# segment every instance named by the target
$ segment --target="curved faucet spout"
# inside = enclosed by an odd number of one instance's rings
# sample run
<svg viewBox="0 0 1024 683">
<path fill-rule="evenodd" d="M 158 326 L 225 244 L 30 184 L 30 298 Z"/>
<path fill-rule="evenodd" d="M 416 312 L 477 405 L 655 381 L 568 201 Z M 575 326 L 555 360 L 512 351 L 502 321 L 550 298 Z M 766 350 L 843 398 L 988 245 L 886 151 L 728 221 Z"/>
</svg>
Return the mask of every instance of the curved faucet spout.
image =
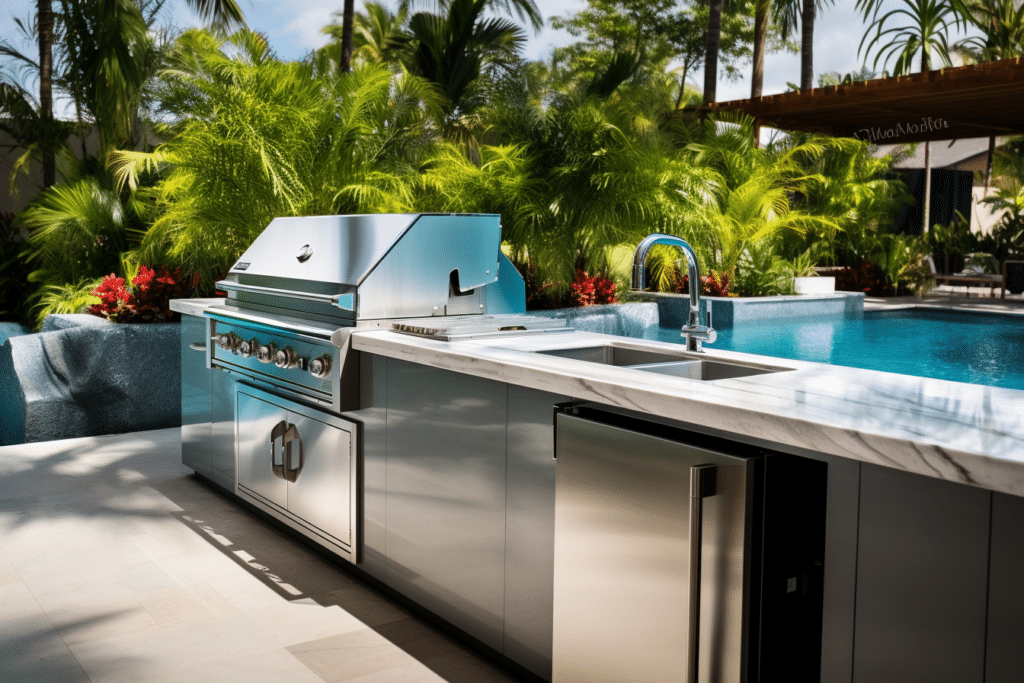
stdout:
<svg viewBox="0 0 1024 683">
<path fill-rule="evenodd" d="M 700 277 L 696 256 L 691 246 L 679 237 L 658 233 L 654 233 L 643 239 L 634 252 L 632 290 L 641 292 L 645 287 L 645 262 L 650 248 L 656 244 L 676 246 L 682 250 L 687 261 L 689 286 L 689 310 L 687 323 L 682 329 L 682 334 L 686 339 L 687 350 L 700 352 L 702 342 L 713 343 L 718 336 L 711 327 L 700 323 Z"/>
</svg>

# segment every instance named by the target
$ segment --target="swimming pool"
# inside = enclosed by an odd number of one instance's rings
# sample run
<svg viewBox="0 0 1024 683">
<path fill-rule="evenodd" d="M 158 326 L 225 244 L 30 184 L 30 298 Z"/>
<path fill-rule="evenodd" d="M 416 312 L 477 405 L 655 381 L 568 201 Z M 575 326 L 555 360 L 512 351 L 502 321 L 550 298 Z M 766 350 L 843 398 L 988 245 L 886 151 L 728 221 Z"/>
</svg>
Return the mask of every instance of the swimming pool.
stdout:
<svg viewBox="0 0 1024 683">
<path fill-rule="evenodd" d="M 1024 316 L 988 314 L 917 308 L 910 309 L 864 312 L 863 317 L 830 319 L 805 318 L 781 322 L 744 323 L 734 328 L 718 330 L 718 340 L 708 347 L 777 357 L 1024 390 Z M 679 329 L 658 328 L 657 339 L 680 343 Z"/>
</svg>

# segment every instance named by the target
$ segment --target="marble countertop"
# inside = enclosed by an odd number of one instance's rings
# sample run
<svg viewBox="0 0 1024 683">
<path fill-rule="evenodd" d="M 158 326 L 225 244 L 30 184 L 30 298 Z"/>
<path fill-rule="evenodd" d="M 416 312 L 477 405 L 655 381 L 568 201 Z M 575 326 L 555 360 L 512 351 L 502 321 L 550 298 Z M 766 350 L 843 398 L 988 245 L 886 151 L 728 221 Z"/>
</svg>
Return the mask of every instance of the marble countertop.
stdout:
<svg viewBox="0 0 1024 683">
<path fill-rule="evenodd" d="M 710 382 L 684 379 L 627 368 L 532 353 L 536 351 L 604 344 L 681 353 L 681 345 L 585 332 L 529 335 L 482 340 L 446 342 L 377 329 L 343 328 L 335 333 L 337 346 L 400 359 L 673 419 L 760 443 L 775 444 L 843 457 L 1024 497 L 1024 391 L 738 353 L 706 347 L 705 357 L 782 367 L 788 371 Z M 189 315 L 202 315 L 208 306 L 225 302 L 220 298 L 171 301 L 171 309 Z"/>
<path fill-rule="evenodd" d="M 660 375 L 639 370 L 539 354 L 533 351 L 604 344 L 681 353 L 680 345 L 584 332 L 445 342 L 387 331 L 345 331 L 354 350 L 400 359 L 664 417 L 753 440 L 839 456 L 1016 495 L 1024 495 L 1024 392 L 1007 389 L 708 349 L 706 359 L 738 360 L 791 369 L 783 372 L 707 382 Z"/>
<path fill-rule="evenodd" d="M 174 299 L 169 301 L 169 306 L 172 311 L 187 315 L 196 316 L 202 316 L 208 307 L 212 305 L 219 305 L 224 303 L 225 299 L 221 297 L 215 297 L 213 298 L 181 299 Z"/>
</svg>

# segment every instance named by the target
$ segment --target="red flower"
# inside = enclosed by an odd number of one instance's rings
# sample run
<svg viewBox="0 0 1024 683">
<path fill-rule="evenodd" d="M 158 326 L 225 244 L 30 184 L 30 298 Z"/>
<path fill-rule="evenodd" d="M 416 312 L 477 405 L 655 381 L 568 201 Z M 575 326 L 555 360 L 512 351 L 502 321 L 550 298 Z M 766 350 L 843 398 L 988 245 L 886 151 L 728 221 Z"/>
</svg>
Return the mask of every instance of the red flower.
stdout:
<svg viewBox="0 0 1024 683">
<path fill-rule="evenodd" d="M 178 281 L 182 278 L 179 270 L 172 271 L 163 266 L 152 268 L 141 265 L 137 276 L 132 281 L 135 290 L 125 285 L 124 279 L 112 274 L 104 278 L 102 283 L 91 293 L 101 299 L 101 303 L 91 306 L 89 310 L 92 314 L 103 317 L 115 322 L 158 322 L 177 319 L 177 315 L 169 310 L 169 299 L 185 297 L 198 282 L 198 277 L 191 278 L 191 285 Z"/>
<path fill-rule="evenodd" d="M 147 290 L 154 278 L 155 274 L 154 270 L 150 269 L 143 265 L 140 265 L 139 272 L 137 276 L 132 280 L 132 284 L 139 286 L 142 291 Z"/>
</svg>

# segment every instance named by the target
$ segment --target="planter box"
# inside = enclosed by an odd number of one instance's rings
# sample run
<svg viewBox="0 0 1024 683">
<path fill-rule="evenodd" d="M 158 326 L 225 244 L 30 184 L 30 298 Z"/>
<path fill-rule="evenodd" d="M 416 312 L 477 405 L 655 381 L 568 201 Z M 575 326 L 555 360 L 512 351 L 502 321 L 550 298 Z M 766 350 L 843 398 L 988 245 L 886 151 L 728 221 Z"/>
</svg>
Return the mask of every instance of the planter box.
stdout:
<svg viewBox="0 0 1024 683">
<path fill-rule="evenodd" d="M 864 293 L 836 292 L 831 294 L 760 297 L 701 297 L 702 314 L 711 313 L 711 325 L 716 329 L 727 329 L 744 322 L 815 317 L 824 318 L 849 317 L 863 314 Z M 689 306 L 689 296 L 684 294 L 645 293 L 638 296 L 657 303 L 659 320 L 662 327 L 681 327 L 685 321 Z"/>
<path fill-rule="evenodd" d="M 643 338 L 659 326 L 659 306 L 652 302 L 626 303 L 550 310 L 528 311 L 530 315 L 547 318 L 567 319 L 567 326 L 580 331 L 600 333 L 639 338 Z"/>
<path fill-rule="evenodd" d="M 5 445 L 180 426 L 180 325 L 176 323 L 154 324 L 114 324 L 90 315 L 63 315 L 48 317 L 41 333 L 9 338 L 0 348 L 0 443 Z"/>
<path fill-rule="evenodd" d="M 794 277 L 795 290 L 798 295 L 830 294 L 835 292 L 835 277 L 812 276 L 810 277 Z"/>
</svg>

